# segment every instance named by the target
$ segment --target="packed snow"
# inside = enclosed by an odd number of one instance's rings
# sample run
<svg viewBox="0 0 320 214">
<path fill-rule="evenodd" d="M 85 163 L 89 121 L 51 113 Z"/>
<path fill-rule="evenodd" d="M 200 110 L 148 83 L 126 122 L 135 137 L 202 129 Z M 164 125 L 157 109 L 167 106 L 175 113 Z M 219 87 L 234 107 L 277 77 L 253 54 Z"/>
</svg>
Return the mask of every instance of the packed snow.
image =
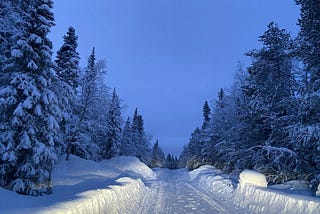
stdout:
<svg viewBox="0 0 320 214">
<path fill-rule="evenodd" d="M 37 197 L 20 195 L 16 193 L 0 188 L 0 213 L 76 213 L 163 213 L 297 213 L 320 213 L 320 199 L 311 195 L 306 184 L 302 181 L 292 181 L 279 185 L 267 186 L 264 175 L 253 171 L 247 170 L 241 173 L 239 177 L 224 174 L 219 170 L 211 166 L 206 165 L 189 172 L 185 169 L 173 170 L 157 168 L 151 169 L 134 157 L 119 157 L 99 162 L 88 161 L 71 155 L 67 162 L 66 157 L 61 156 L 53 172 L 53 194 Z"/>
</svg>

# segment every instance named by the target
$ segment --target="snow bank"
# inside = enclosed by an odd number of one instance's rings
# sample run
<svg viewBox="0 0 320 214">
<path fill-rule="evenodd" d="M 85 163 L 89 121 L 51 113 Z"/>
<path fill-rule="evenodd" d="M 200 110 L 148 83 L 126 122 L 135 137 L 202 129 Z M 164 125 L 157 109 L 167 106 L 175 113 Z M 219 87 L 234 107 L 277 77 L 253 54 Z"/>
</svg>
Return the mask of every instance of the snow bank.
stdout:
<svg viewBox="0 0 320 214">
<path fill-rule="evenodd" d="M 136 158 L 132 157 L 119 157 L 104 161 L 96 162 L 85 160 L 75 156 L 71 156 L 67 162 L 64 155 L 59 160 L 52 174 L 53 188 L 53 194 L 39 197 L 35 197 L 19 195 L 11 191 L 6 190 L 0 187 L 0 213 L 10 214 L 39 213 L 111 213 L 135 213 L 139 206 L 138 202 L 145 196 L 147 189 L 143 181 L 151 180 L 156 178 L 155 173 Z"/>
<path fill-rule="evenodd" d="M 156 178 L 156 174 L 147 166 L 138 159 L 139 158 L 128 156 L 119 156 L 121 157 L 116 157 L 109 160 L 102 161 L 101 164 L 107 167 L 113 167 L 130 176 L 131 177 L 141 178 L 144 181 L 155 180 Z"/>
<path fill-rule="evenodd" d="M 247 209 L 255 213 L 264 213 L 268 214 L 273 213 L 286 213 L 290 214 L 295 213 L 311 214 L 316 213 L 320 213 L 320 202 L 318 198 L 299 195 L 291 195 L 287 194 L 267 188 L 261 188 L 253 186 L 248 185 L 241 189 L 239 188 L 235 191 L 235 195 L 236 203 L 241 207 Z"/>
<path fill-rule="evenodd" d="M 51 207 L 41 210 L 36 213 L 47 214 L 51 213 L 60 214 L 76 214 L 115 213 L 124 213 L 133 212 L 139 208 L 139 202 L 144 194 L 146 190 L 146 188 L 143 183 L 139 180 L 134 180 L 128 177 L 124 177 L 116 180 L 119 183 L 116 185 L 111 185 L 106 189 L 100 189 L 88 191 L 81 193 L 77 195 L 78 199 L 72 201 L 59 203 Z"/>
<path fill-rule="evenodd" d="M 234 186 L 233 182 L 229 179 L 227 175 L 223 174 L 222 171 L 218 170 L 212 166 L 206 165 L 198 168 L 190 172 L 189 173 L 190 180 L 198 187 L 208 192 L 221 194 L 225 196 L 230 196 L 234 190 Z"/>
<path fill-rule="evenodd" d="M 309 214 L 320 213 L 320 199 L 312 196 L 306 196 L 309 194 L 304 185 L 299 181 L 294 181 L 281 185 L 276 185 L 267 187 L 267 183 L 264 175 L 253 171 L 246 170 L 239 175 L 239 185 L 230 179 L 220 171 L 211 166 L 203 166 L 193 171 L 189 172 L 190 180 L 194 182 L 194 185 L 203 190 L 216 196 L 220 196 L 228 201 L 232 201 L 233 205 L 237 206 L 251 213 L 262 213 L 271 214 L 286 213 L 290 214 L 295 213 L 300 213 Z M 295 192 L 304 194 L 293 194 Z"/>
<path fill-rule="evenodd" d="M 239 176 L 239 183 L 240 187 L 243 187 L 247 185 L 251 185 L 261 187 L 267 187 L 267 183 L 268 185 L 266 178 L 264 174 L 251 170 L 245 170 L 241 172 Z"/>
</svg>

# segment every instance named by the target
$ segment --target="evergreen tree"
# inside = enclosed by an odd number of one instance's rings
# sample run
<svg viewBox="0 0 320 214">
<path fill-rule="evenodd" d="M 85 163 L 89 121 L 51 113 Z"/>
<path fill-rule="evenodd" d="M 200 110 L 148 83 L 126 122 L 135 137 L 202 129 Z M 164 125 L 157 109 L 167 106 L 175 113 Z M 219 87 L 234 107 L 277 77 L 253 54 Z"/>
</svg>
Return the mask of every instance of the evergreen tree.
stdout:
<svg viewBox="0 0 320 214">
<path fill-rule="evenodd" d="M 291 46 L 291 42 L 290 35 L 283 29 L 279 29 L 277 25 L 273 22 L 268 25 L 268 30 L 260 38 L 264 45 L 264 47 L 260 50 L 253 50 L 246 55 L 253 57 L 253 64 L 248 68 L 249 76 L 247 84 L 245 88 L 250 103 L 250 115 L 248 115 L 250 119 L 249 124 L 254 125 L 251 129 L 252 131 L 247 134 L 251 134 L 250 141 L 261 145 L 268 141 L 270 145 L 278 146 L 285 146 L 286 141 L 286 136 L 281 135 L 282 139 L 276 138 L 280 133 L 279 130 L 286 122 L 288 115 L 287 107 L 292 94 L 292 90 L 293 78 L 291 73 L 292 69 L 292 61 L 289 55 Z M 283 128 L 280 132 L 284 132 Z"/>
<path fill-rule="evenodd" d="M 75 134 L 77 121 L 79 120 L 78 116 L 75 111 L 78 105 L 78 94 L 77 94 L 80 81 L 79 55 L 76 50 L 78 45 L 77 42 L 78 37 L 76 36 L 74 28 L 70 27 L 69 26 L 67 34 L 63 37 L 64 43 L 57 53 L 56 63 L 55 70 L 58 77 L 58 81 L 56 85 L 59 87 L 58 92 L 61 98 L 60 102 L 60 106 L 63 111 L 63 120 L 60 125 L 63 132 L 64 136 L 65 147 L 69 150 L 71 146 L 75 141 Z M 66 150 L 63 147 L 62 150 Z"/>
<path fill-rule="evenodd" d="M 156 140 L 156 142 L 153 147 L 152 149 L 151 156 L 150 166 L 154 168 L 155 167 L 164 167 L 165 165 L 165 157 L 164 153 L 160 147 L 159 146 L 158 140 Z"/>
<path fill-rule="evenodd" d="M 295 146 L 295 150 L 298 154 L 302 164 L 301 173 L 308 175 L 309 178 L 313 179 L 314 186 L 312 187 L 315 189 L 320 181 L 320 160 L 319 156 L 320 122 L 320 112 L 319 108 L 320 102 L 320 97 L 319 93 L 320 89 L 320 12 L 320 2 L 316 0 L 294 0 L 300 7 L 300 18 L 298 24 L 300 26 L 300 30 L 297 41 L 298 42 L 297 49 L 298 56 L 302 61 L 305 67 L 304 70 L 306 74 L 305 77 L 305 85 L 306 89 L 303 92 L 302 96 L 297 101 L 300 105 L 296 124 L 292 126 L 291 135 L 291 141 Z"/>
<path fill-rule="evenodd" d="M 141 114 L 140 116 L 136 108 L 134 114 L 132 123 L 131 130 L 132 141 L 134 145 L 134 155 L 140 159 L 143 162 L 148 164 L 150 160 L 150 149 L 149 142 L 145 133 L 144 128 L 144 122 Z"/>
<path fill-rule="evenodd" d="M 141 137 L 139 133 L 138 114 L 138 111 L 136 107 L 133 117 L 133 119 L 131 125 L 131 139 L 134 146 L 133 147 L 132 154 L 137 157 L 138 153 L 138 148 L 139 142 Z"/>
<path fill-rule="evenodd" d="M 23 1 L 17 2 L 17 7 L 21 17 L 22 18 L 17 20 L 17 26 L 21 26 L 18 31 L 12 38 L 15 43 L 11 48 L 11 55 L 7 63 L 8 66 L 1 72 L 11 80 L 1 85 L 0 94 L 1 106 L 2 110 L 5 114 L 1 123 L 0 150 L 0 185 L 7 188 L 22 194 L 35 195 L 48 194 L 52 192 L 51 179 L 51 173 L 56 159 L 55 148 L 59 131 L 59 122 L 61 118 L 61 112 L 58 105 L 58 98 L 53 90 L 54 86 L 53 83 L 55 79 L 51 57 L 52 53 L 52 46 L 47 36 L 50 31 L 50 27 L 54 25 L 54 19 L 52 11 L 53 4 L 51 0 L 35 0 L 31 1 Z"/>
<path fill-rule="evenodd" d="M 191 156 L 189 149 L 189 146 L 187 145 L 186 144 L 183 148 L 181 155 L 180 153 L 179 162 L 179 168 L 185 168 L 187 165 L 188 161 Z"/>
<path fill-rule="evenodd" d="M 58 51 L 57 54 L 57 58 L 55 61 L 57 65 L 56 67 L 56 71 L 59 78 L 70 86 L 72 87 L 73 91 L 77 92 L 76 91 L 79 86 L 80 82 L 80 74 L 79 63 L 80 57 L 78 51 L 77 53 L 78 42 L 77 44 L 78 37 L 75 32 L 75 30 L 73 27 L 69 27 L 67 33 L 63 38 L 64 42 L 62 46 Z"/>
<path fill-rule="evenodd" d="M 166 167 L 169 169 L 173 169 L 173 158 L 171 154 L 168 154 L 166 158 Z"/>
<path fill-rule="evenodd" d="M 134 146 L 132 141 L 131 130 L 131 122 L 129 117 L 128 117 L 123 130 L 121 140 L 121 155 L 128 156 L 134 155 Z"/>
<path fill-rule="evenodd" d="M 186 150 L 190 156 L 189 157 L 186 167 L 190 169 L 194 169 L 202 165 L 203 162 L 202 151 L 204 144 L 202 136 L 202 130 L 197 127 L 191 135 L 191 137 L 187 146 Z"/>
<path fill-rule="evenodd" d="M 166 167 L 169 169 L 178 169 L 179 163 L 179 161 L 177 157 L 171 154 L 168 154 L 166 158 Z"/>
<path fill-rule="evenodd" d="M 18 33 L 19 27 L 22 28 L 22 26 L 16 24 L 16 20 L 21 18 L 19 13 L 18 15 L 17 11 L 17 7 L 10 1 L 8 0 L 4 0 L 0 2 L 0 39 L 0 73 L 5 67 L 6 63 L 10 57 L 11 55 L 10 47 L 14 45 L 14 42 L 12 38 L 14 35 Z M 1 75 L 0 79 L 0 83 L 4 82 L 3 75 Z"/>
<path fill-rule="evenodd" d="M 264 45 L 261 50 L 254 50 L 246 54 L 252 57 L 253 61 L 251 65 L 248 69 L 249 75 L 244 89 L 249 101 L 249 110 L 243 121 L 243 126 L 247 127 L 243 135 L 248 154 L 251 159 L 248 164 L 241 167 L 252 167 L 268 175 L 271 182 L 278 182 L 288 179 L 287 175 L 295 172 L 297 165 L 287 162 L 281 161 L 281 157 L 296 160 L 296 154 L 291 150 L 293 146 L 288 144 L 289 140 L 289 136 L 288 127 L 291 122 L 291 117 L 296 113 L 292 112 L 293 89 L 292 60 L 290 54 L 292 47 L 292 42 L 288 33 L 283 29 L 279 29 L 277 25 L 273 22 L 268 25 L 267 31 L 259 39 Z M 276 177 L 280 172 L 285 175 Z"/>
<path fill-rule="evenodd" d="M 319 47 L 320 39 L 320 12 L 318 8 L 320 7 L 320 2 L 317 0 L 294 0 L 300 7 L 300 18 L 298 24 L 300 26 L 300 30 L 298 38 L 298 52 L 303 61 L 306 66 L 306 69 L 309 74 L 310 78 L 310 90 L 314 92 L 318 91 L 320 88 L 320 83 L 319 79 L 320 75 L 320 45 Z"/>
<path fill-rule="evenodd" d="M 210 118 L 211 110 L 209 106 L 207 101 L 205 101 L 205 103 L 203 107 L 203 115 L 204 119 L 202 127 L 202 129 L 205 129 L 209 127 L 210 123 Z"/>
<path fill-rule="evenodd" d="M 106 158 L 109 158 L 114 157 L 120 155 L 120 150 L 121 130 L 121 123 L 122 121 L 121 116 L 120 101 L 115 89 L 114 89 L 111 102 L 108 113 L 108 119 L 107 123 L 108 131 L 107 136 L 106 145 L 103 145 L 104 151 L 104 155 L 102 155 Z"/>
</svg>

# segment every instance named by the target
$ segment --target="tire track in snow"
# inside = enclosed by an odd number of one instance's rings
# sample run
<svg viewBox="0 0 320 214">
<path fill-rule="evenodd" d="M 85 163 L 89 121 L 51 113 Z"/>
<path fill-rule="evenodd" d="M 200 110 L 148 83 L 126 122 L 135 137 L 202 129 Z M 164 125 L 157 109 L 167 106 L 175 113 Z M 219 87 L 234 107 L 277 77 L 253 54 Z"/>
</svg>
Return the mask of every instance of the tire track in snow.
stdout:
<svg viewBox="0 0 320 214">
<path fill-rule="evenodd" d="M 141 205 L 137 213 L 154 213 L 158 214 L 167 213 L 177 214 L 184 213 L 182 214 L 188 213 L 192 214 L 193 213 L 228 213 L 227 210 L 222 202 L 214 198 L 209 196 L 205 193 L 199 190 L 190 184 L 187 178 L 183 179 L 184 175 L 173 171 L 169 171 L 157 177 L 160 179 L 156 181 L 149 186 L 149 192 L 145 195 L 141 201 Z"/>
<path fill-rule="evenodd" d="M 226 208 L 227 205 L 228 207 L 228 204 L 224 203 L 225 201 L 214 197 L 209 195 L 193 186 L 193 185 L 186 183 L 184 184 L 187 186 L 195 192 L 202 197 L 202 199 L 206 200 L 211 206 L 216 208 L 221 213 L 229 213 Z"/>
</svg>

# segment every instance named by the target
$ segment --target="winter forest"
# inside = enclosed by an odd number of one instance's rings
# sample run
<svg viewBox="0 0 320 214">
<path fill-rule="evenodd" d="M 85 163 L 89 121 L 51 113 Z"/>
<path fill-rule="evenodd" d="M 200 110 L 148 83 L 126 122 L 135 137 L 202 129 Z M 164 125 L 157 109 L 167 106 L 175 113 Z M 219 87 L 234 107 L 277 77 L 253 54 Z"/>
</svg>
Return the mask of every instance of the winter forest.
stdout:
<svg viewBox="0 0 320 214">
<path fill-rule="evenodd" d="M 295 179 L 303 179 L 310 183 L 310 188 L 315 192 L 320 181 L 320 93 L 320 1 L 314 1 L 296 0 L 295 3 L 300 6 L 300 16 L 298 23 L 300 30 L 297 38 L 292 38 L 286 30 L 281 28 L 274 22 L 269 23 L 266 30 L 259 38 L 263 48 L 251 50 L 245 54 L 252 58 L 252 63 L 246 68 L 240 63 L 232 86 L 228 89 L 218 90 L 217 99 L 211 107 L 205 102 L 203 108 L 203 123 L 201 127 L 197 127 L 192 134 L 189 143 L 185 146 L 180 158 L 180 166 L 186 166 L 192 170 L 204 164 L 211 164 L 225 172 L 238 174 L 244 169 L 253 169 L 265 174 L 269 183 L 281 183 Z"/>
<path fill-rule="evenodd" d="M 320 2 L 316 0 L 295 0 L 301 11 L 298 21 L 300 32 L 296 38 L 292 38 L 289 33 L 275 22 L 270 22 L 265 31 L 258 39 L 263 46 L 259 49 L 254 49 L 245 54 L 251 58 L 251 63 L 248 67 L 239 62 L 233 85 L 217 92 L 217 98 L 214 102 L 206 101 L 203 106 L 203 125 L 195 129 L 179 158 L 171 154 L 165 155 L 158 140 L 154 141 L 146 131 L 143 117 L 136 109 L 132 117 L 123 118 L 123 104 L 116 89 L 109 89 L 105 82 L 107 68 L 105 60 L 97 60 L 94 46 L 88 53 L 86 67 L 80 67 L 80 56 L 78 52 L 78 36 L 74 27 L 69 27 L 63 37 L 63 44 L 55 55 L 53 51 L 52 44 L 48 37 L 51 27 L 55 25 L 52 0 L 1 0 L 0 5 L 0 177 L 0 187 L 22 194 L 37 196 L 52 193 L 52 172 L 59 157 L 65 154 L 68 161 L 70 154 L 88 160 L 99 161 L 119 156 L 135 156 L 150 167 L 165 167 L 170 169 L 185 168 L 192 170 L 206 164 L 211 165 L 229 174 L 238 174 L 245 169 L 252 169 L 265 174 L 269 183 L 280 183 L 301 178 L 309 183 L 310 188 L 315 192 L 320 182 L 320 9 Z"/>
</svg>

